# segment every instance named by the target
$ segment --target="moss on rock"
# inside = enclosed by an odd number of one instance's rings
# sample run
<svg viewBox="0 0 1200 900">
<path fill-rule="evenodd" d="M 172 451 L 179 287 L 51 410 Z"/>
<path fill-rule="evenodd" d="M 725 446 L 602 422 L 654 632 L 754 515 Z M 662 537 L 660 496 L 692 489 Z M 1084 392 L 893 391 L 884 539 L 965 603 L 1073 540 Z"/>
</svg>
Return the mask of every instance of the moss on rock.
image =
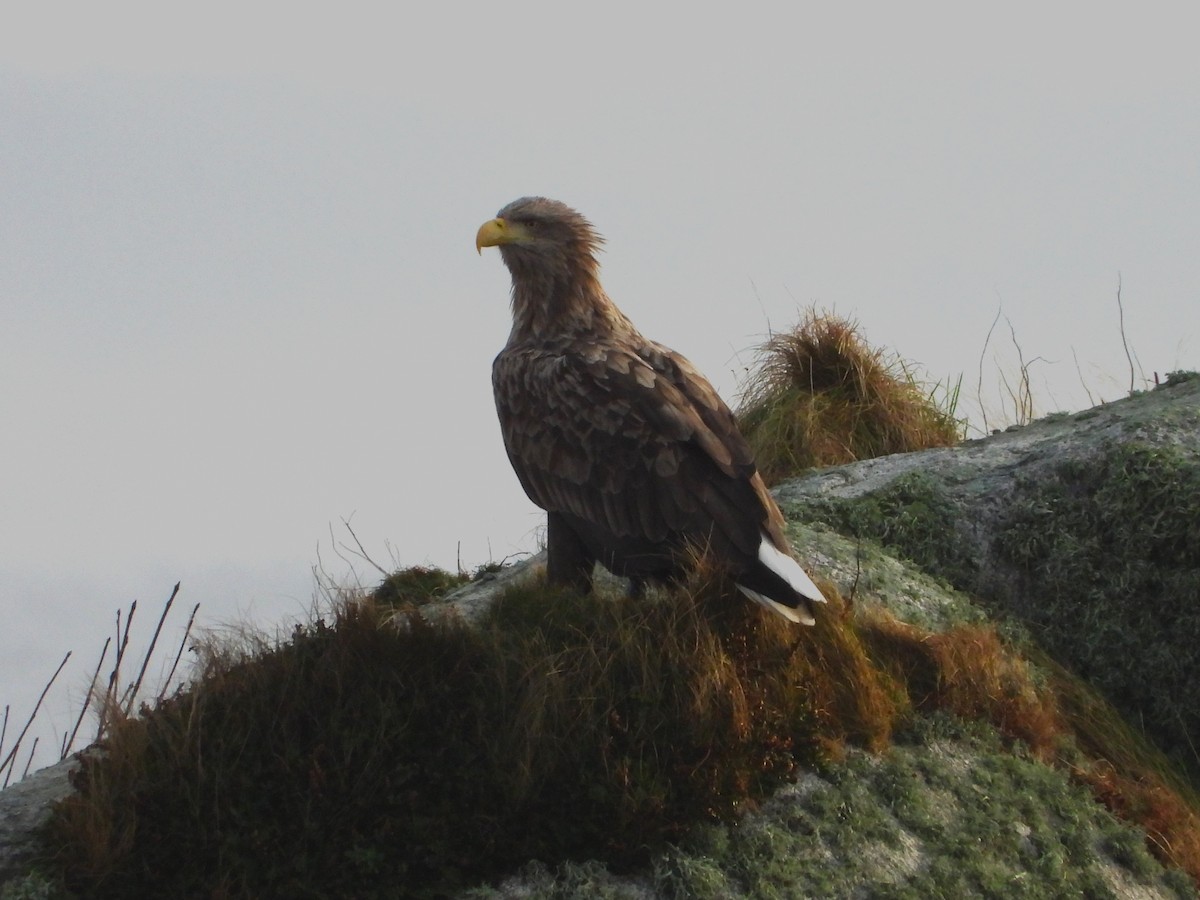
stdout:
<svg viewBox="0 0 1200 900">
<path fill-rule="evenodd" d="M 995 552 L 1020 572 L 1021 588 L 1028 599 L 1023 615 L 1048 651 L 1103 691 L 1116 704 L 1157 737 L 1163 748 L 1196 771 L 1200 771 L 1196 734 L 1200 736 L 1200 460 L 1178 447 L 1125 444 L 1110 447 L 1093 460 L 1068 460 L 1057 467 L 1053 478 L 1018 483 L 1006 520 L 995 536 Z"/>
</svg>

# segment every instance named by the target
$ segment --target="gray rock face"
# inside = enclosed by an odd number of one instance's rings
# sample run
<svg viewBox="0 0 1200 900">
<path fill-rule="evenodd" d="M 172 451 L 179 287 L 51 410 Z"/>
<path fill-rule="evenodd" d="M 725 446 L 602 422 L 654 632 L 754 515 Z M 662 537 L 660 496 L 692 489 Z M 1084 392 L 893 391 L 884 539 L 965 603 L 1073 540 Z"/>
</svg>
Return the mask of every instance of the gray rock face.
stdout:
<svg viewBox="0 0 1200 900">
<path fill-rule="evenodd" d="M 1175 448 L 1194 455 L 1200 452 L 1200 377 L 1191 377 L 1146 393 L 1070 415 L 1057 415 L 953 447 L 932 449 L 862 461 L 822 470 L 780 485 L 774 493 L 781 502 L 803 502 L 819 496 L 850 499 L 881 491 L 903 476 L 917 472 L 934 477 L 978 524 L 978 536 L 983 534 L 1020 479 L 1038 478 L 1066 459 L 1086 459 L 1099 453 L 1106 445 L 1136 443 Z"/>
<path fill-rule="evenodd" d="M 475 623 L 491 604 L 494 598 L 510 586 L 545 568 L 547 554 L 544 550 L 539 553 L 494 572 L 486 573 L 448 594 L 438 603 L 426 609 L 460 616 L 467 622 Z"/>
<path fill-rule="evenodd" d="M 59 763 L 42 769 L 0 792 L 0 885 L 23 874 L 34 852 L 33 837 L 37 829 L 47 821 L 53 804 L 71 793 L 70 774 L 80 765 L 74 756 Z"/>
<path fill-rule="evenodd" d="M 1096 687 L 1181 763 L 1200 773 L 1195 737 L 1200 727 L 1200 376 L 1175 376 L 1155 390 L 1069 416 L 1059 415 L 964 445 L 875 459 L 819 471 L 781 485 L 775 493 L 792 521 L 822 521 L 844 535 L 870 539 L 985 602 L 990 611 L 1024 622 L 1034 640 Z"/>
</svg>

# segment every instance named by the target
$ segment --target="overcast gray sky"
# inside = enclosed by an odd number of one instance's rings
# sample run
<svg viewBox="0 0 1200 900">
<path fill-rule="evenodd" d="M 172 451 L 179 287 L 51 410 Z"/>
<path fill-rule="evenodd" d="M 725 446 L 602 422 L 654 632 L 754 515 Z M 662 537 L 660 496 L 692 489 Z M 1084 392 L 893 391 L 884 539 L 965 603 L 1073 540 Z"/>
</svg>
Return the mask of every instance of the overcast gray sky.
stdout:
<svg viewBox="0 0 1200 900">
<path fill-rule="evenodd" d="M 0 52 L 0 695 L 22 717 L 65 650 L 77 651 L 45 727 L 62 731 L 118 607 L 139 598 L 145 632 L 176 579 L 208 624 L 247 618 L 269 627 L 306 614 L 317 563 L 344 578 L 331 535 L 345 518 L 380 562 L 470 567 L 534 548 L 541 515 L 524 497 L 503 453 L 490 396 L 490 362 L 508 334 L 508 278 L 497 253 L 474 254 L 475 228 L 511 198 L 538 192 L 576 205 L 609 239 L 602 272 L 610 293 L 645 333 L 687 354 L 732 402 L 754 345 L 812 303 L 858 320 L 868 340 L 922 366 L 932 380 L 963 377 L 963 412 L 974 416 L 980 368 L 991 422 L 1007 416 L 998 378 L 1018 370 L 1007 322 L 983 345 L 998 310 L 1007 317 L 1030 367 L 1039 413 L 1085 407 L 1129 388 L 1115 295 L 1120 274 L 1127 336 L 1142 376 L 1200 366 L 1200 67 L 1187 5 L 1103 11 L 1092 4 L 959 4 L 771 5 L 526 4 L 337 4 L 335 12 L 280 3 L 217 2 L 191 6 L 118 0 L 107 4 L 42 3 L 6 13 Z"/>
</svg>

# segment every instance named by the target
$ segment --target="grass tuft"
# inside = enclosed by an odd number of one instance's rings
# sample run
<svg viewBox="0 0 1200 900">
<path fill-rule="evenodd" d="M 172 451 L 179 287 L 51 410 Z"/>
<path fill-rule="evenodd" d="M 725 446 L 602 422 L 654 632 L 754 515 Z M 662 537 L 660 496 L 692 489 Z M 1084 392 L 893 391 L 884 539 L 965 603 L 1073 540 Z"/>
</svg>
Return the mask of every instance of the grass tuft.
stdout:
<svg viewBox="0 0 1200 900">
<path fill-rule="evenodd" d="M 772 336 L 760 349 L 760 363 L 743 393 L 738 413 L 739 425 L 754 450 L 760 473 L 770 485 L 809 467 L 839 464 L 896 453 L 956 444 L 963 438 L 963 425 L 954 417 L 958 386 L 947 387 L 942 403 L 935 399 L 939 388 L 927 392 L 904 362 L 887 359 L 882 351 L 869 347 L 853 322 L 812 310 L 792 331 Z"/>
<path fill-rule="evenodd" d="M 420 606 L 438 599 L 470 580 L 465 574 L 453 574 L 438 568 L 416 566 L 392 572 L 373 590 L 372 595 L 376 603 L 399 610 L 409 606 Z"/>
<path fill-rule="evenodd" d="M 1003 642 L 993 626 L 964 625 L 936 634 L 905 624 L 888 615 L 873 615 L 863 631 L 876 656 L 904 683 L 916 707 L 924 712 L 947 711 L 963 719 L 988 721 L 1006 738 L 1022 741 L 1039 761 L 1051 762 L 1057 758 L 1067 729 L 1052 692 L 1040 689 L 1027 662 Z"/>
</svg>

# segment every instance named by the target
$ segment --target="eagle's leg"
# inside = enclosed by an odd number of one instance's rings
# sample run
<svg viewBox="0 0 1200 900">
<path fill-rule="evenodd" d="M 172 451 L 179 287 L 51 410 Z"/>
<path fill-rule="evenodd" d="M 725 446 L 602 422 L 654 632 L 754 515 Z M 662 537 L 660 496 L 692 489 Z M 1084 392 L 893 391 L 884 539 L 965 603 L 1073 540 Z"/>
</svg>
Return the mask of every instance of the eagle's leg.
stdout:
<svg viewBox="0 0 1200 900">
<path fill-rule="evenodd" d="M 591 556 L 583 542 L 560 514 L 548 511 L 547 530 L 547 578 L 550 583 L 570 586 L 584 593 L 590 592 L 595 559 Z"/>
</svg>

